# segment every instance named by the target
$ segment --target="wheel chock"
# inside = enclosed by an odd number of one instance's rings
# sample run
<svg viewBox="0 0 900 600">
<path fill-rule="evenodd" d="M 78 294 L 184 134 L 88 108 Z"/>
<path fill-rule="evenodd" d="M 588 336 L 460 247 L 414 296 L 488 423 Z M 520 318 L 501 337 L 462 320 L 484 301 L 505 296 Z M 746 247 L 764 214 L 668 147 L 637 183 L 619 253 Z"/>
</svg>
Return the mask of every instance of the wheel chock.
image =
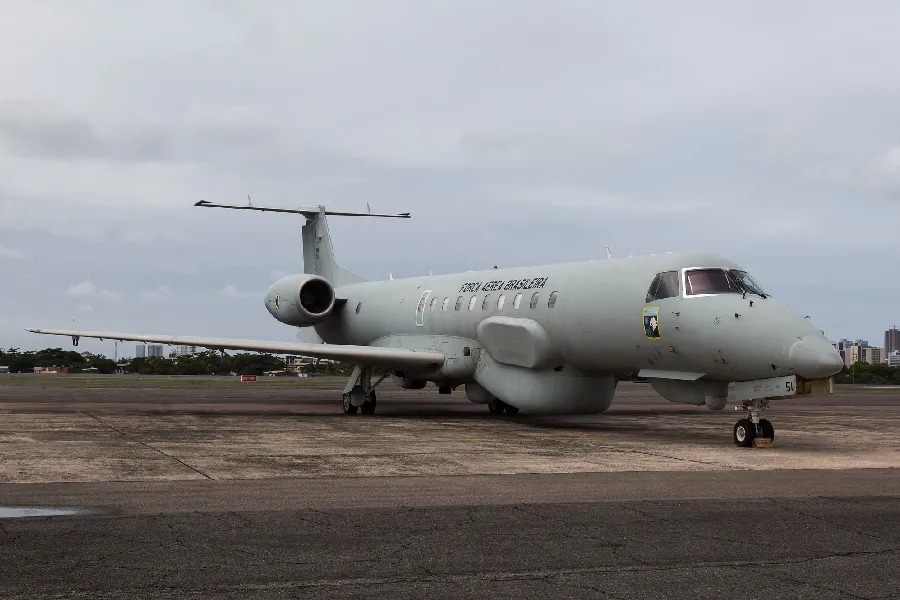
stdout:
<svg viewBox="0 0 900 600">
<path fill-rule="evenodd" d="M 773 448 L 773 440 L 770 438 L 754 438 L 753 443 L 753 448 Z"/>
</svg>

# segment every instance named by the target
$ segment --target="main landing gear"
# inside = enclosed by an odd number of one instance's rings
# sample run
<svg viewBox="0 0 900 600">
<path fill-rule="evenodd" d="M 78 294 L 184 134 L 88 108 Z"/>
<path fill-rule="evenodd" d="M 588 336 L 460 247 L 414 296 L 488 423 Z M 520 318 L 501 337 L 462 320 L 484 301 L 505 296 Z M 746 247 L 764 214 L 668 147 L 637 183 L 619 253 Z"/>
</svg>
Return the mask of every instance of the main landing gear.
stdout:
<svg viewBox="0 0 900 600">
<path fill-rule="evenodd" d="M 372 385 L 372 367 L 356 366 L 353 371 L 343 392 L 342 401 L 343 412 L 348 415 L 355 414 L 359 411 L 368 415 L 374 414 L 376 406 L 376 397 L 375 388 L 386 378 L 388 374 L 382 376 Z"/>
<path fill-rule="evenodd" d="M 518 414 L 519 409 L 508 404 L 497 398 L 494 398 L 488 402 L 488 408 L 491 415 L 499 415 L 505 413 L 512 416 Z"/>
<path fill-rule="evenodd" d="M 770 421 L 760 418 L 762 411 L 768 408 L 768 401 L 764 399 L 743 401 L 743 407 L 747 412 L 747 418 L 738 420 L 734 427 L 733 438 L 736 445 L 742 447 L 751 447 L 771 444 L 774 439 L 774 428 Z"/>
</svg>

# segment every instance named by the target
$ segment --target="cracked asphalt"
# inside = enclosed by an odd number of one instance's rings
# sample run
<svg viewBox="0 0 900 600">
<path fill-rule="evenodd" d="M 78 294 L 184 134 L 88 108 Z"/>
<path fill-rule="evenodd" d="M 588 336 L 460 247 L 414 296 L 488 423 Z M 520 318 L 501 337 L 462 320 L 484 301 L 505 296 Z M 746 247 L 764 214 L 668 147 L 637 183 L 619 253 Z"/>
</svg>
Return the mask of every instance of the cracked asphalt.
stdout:
<svg viewBox="0 0 900 600">
<path fill-rule="evenodd" d="M 668 404 L 642 385 L 624 385 L 608 414 L 583 417 L 491 417 L 461 396 L 384 388 L 375 417 L 337 415 L 340 381 L 235 386 L 223 381 L 65 379 L 44 383 L 33 379 L 0 381 L 0 506 L 80 507 L 94 512 L 67 516 L 0 519 L 0 598 L 296 598 L 300 597 L 483 598 L 897 598 L 900 583 L 900 390 L 844 388 L 834 397 L 772 404 L 777 447 L 749 452 L 730 445 L 734 414 Z"/>
</svg>

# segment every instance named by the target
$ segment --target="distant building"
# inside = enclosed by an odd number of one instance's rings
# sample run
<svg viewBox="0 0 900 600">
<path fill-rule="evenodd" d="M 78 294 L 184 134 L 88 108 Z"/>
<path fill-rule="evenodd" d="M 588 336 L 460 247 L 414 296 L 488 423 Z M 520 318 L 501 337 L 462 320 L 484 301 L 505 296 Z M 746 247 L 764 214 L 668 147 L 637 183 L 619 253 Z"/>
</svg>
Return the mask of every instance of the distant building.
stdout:
<svg viewBox="0 0 900 600">
<path fill-rule="evenodd" d="M 87 352 L 82 352 L 80 355 L 85 359 L 89 359 L 94 357 L 95 356 L 93 353 L 89 352 L 85 351 Z"/>
<path fill-rule="evenodd" d="M 176 357 L 183 356 L 191 356 L 197 354 L 197 346 L 179 345 L 174 347 L 173 355 Z"/>
<path fill-rule="evenodd" d="M 865 362 L 869 364 L 880 364 L 884 362 L 884 354 L 882 348 L 872 347 L 862 348 L 862 362 Z"/>
<path fill-rule="evenodd" d="M 9 366 L 0 366 L 0 374 L 8 374 L 9 372 Z"/>
<path fill-rule="evenodd" d="M 151 358 L 155 357 L 162 358 L 165 356 L 164 351 L 164 345 L 147 345 L 147 356 Z"/>
<path fill-rule="evenodd" d="M 884 354 L 881 348 L 872 348 L 867 340 L 856 340 L 854 341 L 843 339 L 833 344 L 847 367 L 860 362 L 866 362 L 871 364 L 883 362 L 883 358 Z"/>
<path fill-rule="evenodd" d="M 900 367 L 900 350 L 891 353 L 886 356 L 886 362 L 889 366 L 894 367 Z"/>
<path fill-rule="evenodd" d="M 145 358 L 146 356 L 146 345 L 144 344 L 137 344 L 135 350 L 135 358 Z"/>
<path fill-rule="evenodd" d="M 886 331 L 885 330 L 884 350 L 886 355 L 889 355 L 894 352 L 900 352 L 900 329 L 894 326 Z"/>
</svg>

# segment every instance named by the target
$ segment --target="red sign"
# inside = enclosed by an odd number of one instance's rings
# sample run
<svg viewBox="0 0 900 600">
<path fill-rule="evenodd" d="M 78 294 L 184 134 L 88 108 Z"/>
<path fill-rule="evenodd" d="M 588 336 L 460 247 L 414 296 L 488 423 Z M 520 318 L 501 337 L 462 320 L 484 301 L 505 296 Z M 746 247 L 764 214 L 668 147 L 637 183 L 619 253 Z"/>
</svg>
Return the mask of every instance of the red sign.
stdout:
<svg viewBox="0 0 900 600">
<path fill-rule="evenodd" d="M 255 375 L 241 375 L 240 380 L 242 382 L 256 382 L 257 380 L 257 376 Z"/>
</svg>

